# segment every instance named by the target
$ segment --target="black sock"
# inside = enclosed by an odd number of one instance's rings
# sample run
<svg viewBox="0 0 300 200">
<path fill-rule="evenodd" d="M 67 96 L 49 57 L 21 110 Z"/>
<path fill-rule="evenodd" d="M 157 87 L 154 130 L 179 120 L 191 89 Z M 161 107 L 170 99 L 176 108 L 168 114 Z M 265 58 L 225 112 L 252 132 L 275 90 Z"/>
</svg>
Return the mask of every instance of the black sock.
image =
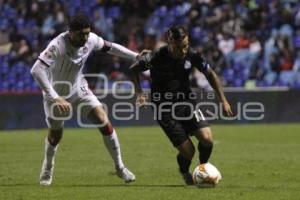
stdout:
<svg viewBox="0 0 300 200">
<path fill-rule="evenodd" d="M 203 163 L 207 163 L 209 159 L 212 152 L 213 147 L 213 143 L 207 144 L 202 144 L 200 141 L 198 145 L 199 155 L 199 159 L 201 164 Z"/>
<path fill-rule="evenodd" d="M 177 162 L 179 166 L 180 171 L 181 173 L 185 173 L 189 172 L 189 169 L 191 162 L 192 161 L 184 157 L 180 154 L 178 154 L 177 157 Z"/>
</svg>

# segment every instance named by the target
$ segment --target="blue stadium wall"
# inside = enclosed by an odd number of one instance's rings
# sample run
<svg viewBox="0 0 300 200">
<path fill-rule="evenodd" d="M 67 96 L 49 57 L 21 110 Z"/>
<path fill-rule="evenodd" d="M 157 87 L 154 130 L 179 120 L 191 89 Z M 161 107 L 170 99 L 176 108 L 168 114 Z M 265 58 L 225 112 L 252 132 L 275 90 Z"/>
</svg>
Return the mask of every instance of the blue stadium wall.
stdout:
<svg viewBox="0 0 300 200">
<path fill-rule="evenodd" d="M 217 123 L 232 123 L 236 124 L 255 123 L 277 123 L 300 122 L 300 91 L 288 90 L 290 91 L 243 91 L 225 92 L 235 112 L 241 114 L 240 119 L 230 120 L 221 119 L 217 117 L 209 122 L 212 124 Z M 20 95 L 6 94 L 4 95 L 0 95 L 0 129 L 18 129 L 41 128 L 46 128 L 45 119 L 42 102 L 42 98 L 40 94 Z M 107 106 L 110 119 L 115 126 L 133 126 L 154 125 L 158 124 L 153 119 L 153 113 L 152 109 L 141 109 L 137 113 L 134 107 L 134 111 L 130 111 L 129 104 L 134 102 L 133 98 L 125 100 L 116 99 L 112 94 L 108 94 L 105 98 L 100 100 Z M 217 99 L 209 100 L 207 93 L 199 91 L 197 93 L 200 102 L 209 102 L 200 109 L 206 112 L 215 113 L 214 107 L 210 105 L 217 101 Z M 117 113 L 117 116 L 123 120 L 114 119 L 111 115 L 111 111 L 112 107 L 115 103 L 119 103 L 119 109 L 123 109 L 123 113 Z M 67 127 L 78 127 L 76 115 L 72 119 L 67 121 L 65 125 Z M 245 105 L 248 105 L 248 116 L 262 119 L 256 120 L 249 120 L 244 117 L 242 112 L 245 112 Z M 249 105 L 249 102 L 254 104 L 258 103 L 263 106 L 263 111 L 255 105 Z M 138 120 L 136 118 L 136 113 L 140 116 Z M 125 103 L 123 107 L 122 107 L 121 103 Z"/>
</svg>

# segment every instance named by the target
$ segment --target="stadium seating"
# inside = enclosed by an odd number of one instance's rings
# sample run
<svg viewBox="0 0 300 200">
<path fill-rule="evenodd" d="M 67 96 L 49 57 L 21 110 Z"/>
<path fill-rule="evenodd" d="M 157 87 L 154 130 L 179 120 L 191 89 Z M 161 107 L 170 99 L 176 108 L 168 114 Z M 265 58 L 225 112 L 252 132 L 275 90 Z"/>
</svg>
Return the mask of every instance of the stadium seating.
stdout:
<svg viewBox="0 0 300 200">
<path fill-rule="evenodd" d="M 240 51 L 233 49 L 231 61 L 224 63 L 218 73 L 224 77 L 226 86 L 235 87 L 244 87 L 248 79 L 256 82 L 256 87 L 287 86 L 291 88 L 300 89 L 300 53 L 300 4 L 295 1 L 280 1 L 281 6 L 272 9 L 272 1 L 263 1 L 255 0 L 247 5 L 240 3 L 232 4 L 209 1 L 195 3 L 172 1 L 158 1 L 157 5 L 146 11 L 147 17 L 142 18 L 144 25 L 143 32 L 155 34 L 158 42 L 169 26 L 174 25 L 186 25 L 189 29 L 191 45 L 196 48 L 202 50 L 205 57 L 210 58 L 214 51 L 218 49 L 218 41 L 222 39 L 224 31 L 230 20 L 242 20 L 246 31 L 246 36 L 250 42 L 250 46 Z M 37 10 L 49 6 L 48 10 L 43 13 L 36 12 L 32 6 L 20 13 L 17 5 L 6 1 L 0 3 L 0 35 L 7 36 L 10 41 L 0 43 L 0 92 L 21 92 L 36 91 L 38 88 L 31 76 L 29 71 L 38 54 L 53 37 L 67 28 L 67 16 L 82 12 L 87 14 L 95 24 L 101 25 L 98 20 L 103 20 L 112 30 L 108 28 L 106 33 L 102 32 L 104 38 L 107 37 L 119 42 L 121 35 L 125 35 L 136 29 L 136 26 L 129 26 L 125 33 L 119 33 L 118 27 L 115 22 L 123 22 L 129 24 L 122 16 L 130 16 L 123 4 L 112 1 L 103 2 L 95 0 L 88 1 L 76 0 L 69 0 L 65 1 L 42 1 L 37 3 Z M 251 53 L 252 35 L 257 35 L 261 50 L 253 57 Z M 18 55 L 19 45 L 22 39 L 26 40 L 29 50 L 26 55 Z M 291 55 L 293 69 L 284 69 L 285 56 L 287 52 Z M 260 19 L 253 21 L 251 14 L 259 9 L 265 9 L 264 14 L 259 14 Z M 277 9 L 282 9 L 288 13 L 288 17 L 277 15 Z M 2 53 L 1 49 L 4 44 L 11 44 L 11 49 Z M 227 16 L 223 13 L 229 13 L 235 10 L 239 14 L 234 17 Z M 238 34 L 233 31 L 229 35 L 237 42 Z M 57 18 L 58 13 L 62 13 L 65 18 L 61 21 Z M 139 34 L 135 34 L 137 42 L 144 38 Z M 215 59 L 207 59 L 211 64 L 215 65 Z M 145 82 L 142 87 L 149 88 L 149 84 Z M 95 14 L 100 13 L 100 19 L 95 18 Z M 256 25 L 251 29 L 251 23 Z"/>
</svg>

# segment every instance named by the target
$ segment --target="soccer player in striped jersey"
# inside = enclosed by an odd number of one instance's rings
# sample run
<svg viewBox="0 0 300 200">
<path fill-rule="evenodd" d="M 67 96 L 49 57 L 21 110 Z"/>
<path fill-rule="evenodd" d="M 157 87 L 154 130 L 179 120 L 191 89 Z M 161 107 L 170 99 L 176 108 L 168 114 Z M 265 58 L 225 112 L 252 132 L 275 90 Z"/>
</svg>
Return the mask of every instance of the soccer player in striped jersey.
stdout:
<svg viewBox="0 0 300 200">
<path fill-rule="evenodd" d="M 47 47 L 39 56 L 31 70 L 32 75 L 42 90 L 44 99 L 44 108 L 46 117 L 46 121 L 49 129 L 48 135 L 45 139 L 45 155 L 40 176 L 40 185 L 50 185 L 52 181 L 54 166 L 54 160 L 58 145 L 62 137 L 64 121 L 61 117 L 68 115 L 79 106 L 83 104 L 81 114 L 89 119 L 94 124 L 102 124 L 99 129 L 103 136 L 104 143 L 112 158 L 115 164 L 116 174 L 126 182 L 130 182 L 135 180 L 135 175 L 126 168 L 122 160 L 119 141 L 116 132 L 112 126 L 102 105 L 93 93 L 89 90 L 86 79 L 82 76 L 82 72 L 85 62 L 92 51 L 97 50 L 125 58 L 135 61 L 140 55 L 120 45 L 103 40 L 102 38 L 91 32 L 90 21 L 85 15 L 76 15 L 70 20 L 69 27 L 69 31 L 62 33 L 52 40 Z"/>
</svg>

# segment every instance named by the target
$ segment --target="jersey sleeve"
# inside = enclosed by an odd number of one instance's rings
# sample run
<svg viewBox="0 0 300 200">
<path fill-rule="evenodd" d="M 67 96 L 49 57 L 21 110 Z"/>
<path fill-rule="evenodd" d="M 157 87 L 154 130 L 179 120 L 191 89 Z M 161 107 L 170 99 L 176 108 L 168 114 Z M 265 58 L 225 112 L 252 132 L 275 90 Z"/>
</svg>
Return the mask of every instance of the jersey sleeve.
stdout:
<svg viewBox="0 0 300 200">
<path fill-rule="evenodd" d="M 138 68 L 141 70 L 139 71 L 144 71 L 154 68 L 156 64 L 158 58 L 158 54 L 157 52 L 153 53 L 152 52 L 147 54 L 143 56 L 142 56 L 138 62 Z"/>
<path fill-rule="evenodd" d="M 38 58 L 42 63 L 49 67 L 53 66 L 54 65 L 56 61 L 58 56 L 59 56 L 59 46 L 53 41 L 51 42 L 50 42 L 46 49 L 42 52 L 40 54 Z"/>
<path fill-rule="evenodd" d="M 197 52 L 192 55 L 192 66 L 197 68 L 200 72 L 205 73 L 207 73 L 210 67 L 209 63 L 206 60 L 202 55 L 202 54 Z"/>
<path fill-rule="evenodd" d="M 105 42 L 103 39 L 103 38 L 100 37 L 94 33 L 90 33 L 91 41 L 93 45 L 93 50 L 102 50 L 105 45 L 104 46 Z"/>
</svg>

